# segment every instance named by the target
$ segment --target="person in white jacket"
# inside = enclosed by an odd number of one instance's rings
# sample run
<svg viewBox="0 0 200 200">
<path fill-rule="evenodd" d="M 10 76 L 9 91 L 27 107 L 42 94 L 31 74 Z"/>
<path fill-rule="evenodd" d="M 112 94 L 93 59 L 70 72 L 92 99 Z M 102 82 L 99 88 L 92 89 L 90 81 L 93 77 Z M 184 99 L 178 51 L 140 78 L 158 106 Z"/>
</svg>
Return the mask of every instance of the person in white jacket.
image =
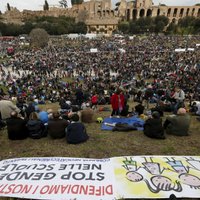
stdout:
<svg viewBox="0 0 200 200">
<path fill-rule="evenodd" d="M 0 99 L 1 97 L 0 102 L 0 109 L 1 119 L 4 120 L 10 117 L 10 113 L 13 111 L 16 111 L 18 114 L 20 111 L 21 110 L 10 101 L 8 100 L 4 100 L 1 96 Z"/>
<path fill-rule="evenodd" d="M 184 107 L 185 93 L 181 88 L 177 86 L 175 89 L 175 92 L 173 96 L 171 97 L 174 98 L 176 102 L 174 106 L 174 114 L 177 114 L 178 109 L 182 107 L 182 108 Z"/>
</svg>

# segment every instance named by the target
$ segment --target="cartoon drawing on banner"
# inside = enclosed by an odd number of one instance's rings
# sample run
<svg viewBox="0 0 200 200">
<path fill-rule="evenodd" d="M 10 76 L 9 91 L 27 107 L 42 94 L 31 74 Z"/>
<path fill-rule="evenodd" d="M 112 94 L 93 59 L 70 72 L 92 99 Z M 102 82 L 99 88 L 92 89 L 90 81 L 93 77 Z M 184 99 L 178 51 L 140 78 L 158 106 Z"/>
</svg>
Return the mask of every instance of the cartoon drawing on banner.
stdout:
<svg viewBox="0 0 200 200">
<path fill-rule="evenodd" d="M 134 182 L 139 182 L 143 180 L 143 177 L 138 171 L 140 167 L 137 166 L 137 162 L 131 159 L 133 158 L 131 156 L 129 161 L 127 157 L 124 159 L 127 159 L 123 161 L 124 165 L 123 166 L 128 172 L 126 173 L 126 177 L 129 181 Z"/>
<path fill-rule="evenodd" d="M 189 164 L 190 165 L 195 169 L 199 171 L 200 171 L 200 160 L 196 160 L 192 157 L 189 158 L 185 157 L 186 160 Z"/>
<path fill-rule="evenodd" d="M 177 180 L 176 179 L 175 183 L 169 178 L 161 174 L 164 172 L 165 168 L 164 167 L 161 171 L 160 163 L 153 162 L 153 158 L 152 157 L 148 158 L 150 159 L 150 161 L 149 163 L 146 157 L 145 158 L 144 157 L 145 161 L 146 162 L 142 163 L 144 165 L 144 169 L 148 172 L 153 175 L 150 179 L 150 181 L 146 179 L 144 180 L 149 190 L 153 193 L 157 193 L 161 191 L 173 191 L 180 192 L 182 191 L 182 187 L 179 181 Z"/>
<path fill-rule="evenodd" d="M 164 169 L 164 167 L 161 172 L 161 170 L 160 163 L 158 163 L 154 162 L 152 157 L 149 158 L 150 162 L 147 160 L 147 157 L 144 157 L 145 161 L 146 162 L 141 163 L 144 165 L 144 169 L 148 172 L 153 175 L 161 175 L 163 173 Z"/>
<path fill-rule="evenodd" d="M 179 178 L 181 182 L 182 183 L 186 185 L 190 186 L 190 188 L 195 189 L 200 189 L 200 179 L 196 176 L 190 173 L 190 170 L 192 168 L 188 166 L 184 166 L 182 162 L 180 160 L 176 160 L 176 159 L 172 157 L 171 160 L 169 158 L 165 158 L 167 159 L 167 163 L 173 168 L 173 170 L 179 174 Z M 190 164 L 189 160 L 185 160 Z"/>
<path fill-rule="evenodd" d="M 179 181 L 177 179 L 174 183 L 169 177 L 162 175 L 165 169 L 166 168 L 163 168 L 161 169 L 160 163 L 154 162 L 152 157 L 149 158 L 149 162 L 147 158 L 148 157 L 144 157 L 145 162 L 144 162 L 141 164 L 145 167 L 138 167 L 137 162 L 130 157 L 129 160 L 126 156 L 122 166 L 127 170 L 126 177 L 129 181 L 134 182 L 139 182 L 144 181 L 146 184 L 150 192 L 151 191 L 153 193 L 158 193 L 161 191 L 173 191 L 180 192 L 182 191 L 182 187 Z M 151 176 L 150 180 L 144 178 L 142 174 L 138 172 L 141 168 L 145 169 L 146 173 L 147 171 Z"/>
</svg>

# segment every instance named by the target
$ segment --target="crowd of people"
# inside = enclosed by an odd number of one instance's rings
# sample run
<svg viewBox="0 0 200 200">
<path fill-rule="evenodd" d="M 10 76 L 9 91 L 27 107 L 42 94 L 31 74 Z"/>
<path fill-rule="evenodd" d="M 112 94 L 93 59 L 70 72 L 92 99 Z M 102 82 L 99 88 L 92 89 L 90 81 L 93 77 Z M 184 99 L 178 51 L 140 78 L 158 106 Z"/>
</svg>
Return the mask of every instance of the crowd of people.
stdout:
<svg viewBox="0 0 200 200">
<path fill-rule="evenodd" d="M 183 108 L 199 116 L 200 110 L 200 83 L 199 79 L 200 65 L 200 49 L 198 43 L 200 40 L 199 36 L 175 36 L 153 35 L 143 37 L 136 36 L 132 39 L 126 38 L 106 38 L 69 40 L 59 45 L 52 43 L 48 47 L 41 49 L 29 49 L 21 47 L 17 41 L 13 41 L 15 53 L 12 57 L 8 57 L 4 56 L 5 48 L 9 46 L 11 42 L 3 42 L 1 50 L 2 57 L 0 65 L 1 88 L 0 95 L 3 100 L 0 101 L 1 120 L 4 120 L 11 117 L 16 117 L 16 113 L 11 113 L 14 111 L 21 114 L 21 116 L 27 120 L 37 120 L 38 115 L 32 114 L 35 112 L 39 113 L 38 104 L 54 103 L 58 102 L 60 106 L 59 115 L 54 113 L 53 117 L 60 119 L 61 114 L 75 110 L 80 110 L 90 106 L 93 109 L 97 109 L 97 105 L 111 104 L 112 109 L 111 116 L 122 116 L 126 117 L 135 113 L 141 116 L 145 110 L 150 110 L 150 103 L 155 103 L 154 111 L 160 113 L 152 113 L 152 120 L 161 122 L 160 118 L 163 112 L 173 112 L 174 115 L 182 115 L 186 113 L 178 109 Z M 4 110 L 4 103 L 9 99 L 16 101 L 17 108 L 8 113 L 8 109 Z M 129 101 L 134 101 L 138 104 L 135 110 L 130 110 L 129 105 Z M 164 124 L 165 128 L 169 127 L 171 118 L 167 118 L 169 120 Z M 175 49 L 185 48 L 185 51 L 176 52 Z M 186 100 L 190 106 L 189 110 L 185 106 Z M 91 48 L 96 48 L 98 52 L 91 52 Z M 147 120 L 145 126 L 152 122 Z M 68 122 L 72 120 L 67 117 Z M 140 110 L 144 107 L 143 111 Z"/>
</svg>

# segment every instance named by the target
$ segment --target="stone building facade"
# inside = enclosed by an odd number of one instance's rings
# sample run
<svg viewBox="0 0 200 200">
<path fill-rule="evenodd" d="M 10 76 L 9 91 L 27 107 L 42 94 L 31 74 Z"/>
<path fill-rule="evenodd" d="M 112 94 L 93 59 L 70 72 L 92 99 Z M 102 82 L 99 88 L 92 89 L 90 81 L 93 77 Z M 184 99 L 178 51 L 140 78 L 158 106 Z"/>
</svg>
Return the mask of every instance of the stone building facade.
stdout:
<svg viewBox="0 0 200 200">
<path fill-rule="evenodd" d="M 123 14 L 126 20 L 133 20 L 137 19 L 141 17 L 145 17 L 149 16 L 153 17 L 161 15 L 163 15 L 169 18 L 169 22 L 172 22 L 177 23 L 179 19 L 188 16 L 200 17 L 200 6 L 169 6 L 161 4 L 159 5 L 154 5 L 152 1 L 153 0 L 137 0 L 133 2 L 127 2 L 125 6 L 123 4 L 122 9 L 123 10 L 124 10 Z M 121 0 L 123 1 L 125 0 Z"/>
<path fill-rule="evenodd" d="M 24 10 L 21 12 L 14 8 L 9 11 L 5 12 L 2 16 L 4 22 L 9 23 L 17 23 L 22 24 L 24 20 L 28 20 L 30 18 L 34 16 L 52 16 L 57 17 L 62 15 L 74 17 L 76 18 L 76 21 L 84 21 L 88 28 L 88 33 L 101 33 L 110 34 L 117 29 L 117 25 L 120 20 L 135 20 L 139 18 L 148 16 L 153 17 L 161 15 L 167 16 L 170 22 L 177 23 L 179 19 L 188 16 L 200 17 L 200 6 L 174 6 L 158 5 L 154 5 L 152 0 L 136 0 L 128 2 L 125 0 L 121 0 L 119 5 L 117 9 L 113 9 L 112 5 L 111 0 L 91 0 L 78 5 L 73 5 L 72 8 L 61 8 L 55 7 L 51 8 L 47 11 L 36 11 Z"/>
</svg>

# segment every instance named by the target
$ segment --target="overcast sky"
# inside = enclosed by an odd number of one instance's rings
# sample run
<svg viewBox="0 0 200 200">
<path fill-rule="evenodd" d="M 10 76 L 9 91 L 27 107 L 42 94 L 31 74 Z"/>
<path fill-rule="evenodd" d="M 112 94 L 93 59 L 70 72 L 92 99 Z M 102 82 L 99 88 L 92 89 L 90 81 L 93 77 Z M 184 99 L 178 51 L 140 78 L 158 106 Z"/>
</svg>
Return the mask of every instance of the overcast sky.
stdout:
<svg viewBox="0 0 200 200">
<path fill-rule="evenodd" d="M 43 8 L 44 0 L 0 0 L 0 10 L 3 12 L 5 12 L 6 8 L 6 4 L 9 3 L 11 7 L 16 7 L 20 10 L 22 11 L 23 9 L 36 10 L 42 10 Z M 195 5 L 195 4 L 200 2 L 199 0 L 153 0 L 154 4 L 154 5 L 158 5 L 160 3 L 168 5 Z M 59 2 L 59 0 L 47 0 L 50 6 L 53 5 L 58 6 Z M 117 2 L 120 0 L 114 0 L 113 1 Z"/>
</svg>

